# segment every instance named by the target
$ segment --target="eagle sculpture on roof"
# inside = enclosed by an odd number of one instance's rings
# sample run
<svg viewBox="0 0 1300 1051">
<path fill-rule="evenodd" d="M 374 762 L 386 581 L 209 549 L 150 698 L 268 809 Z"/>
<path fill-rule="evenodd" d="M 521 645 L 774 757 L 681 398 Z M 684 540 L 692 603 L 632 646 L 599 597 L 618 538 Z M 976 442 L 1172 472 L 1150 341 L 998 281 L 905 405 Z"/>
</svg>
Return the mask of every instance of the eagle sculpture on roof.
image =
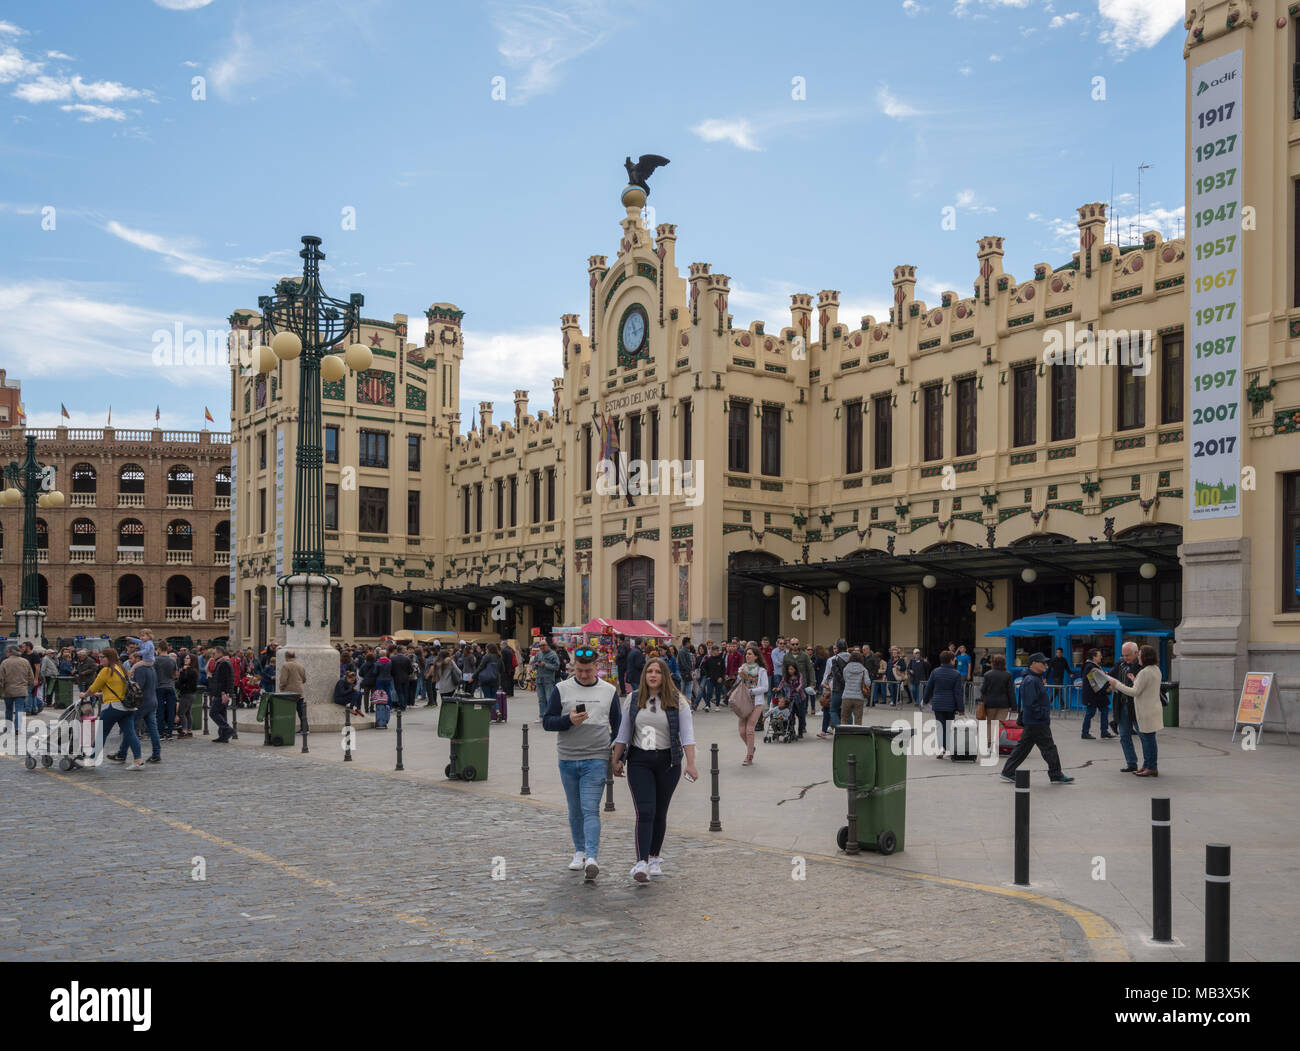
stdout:
<svg viewBox="0 0 1300 1051">
<path fill-rule="evenodd" d="M 656 169 L 670 163 L 669 159 L 658 155 L 649 154 L 640 156 L 639 160 L 634 164 L 630 156 L 625 159 L 625 165 L 630 185 L 639 187 L 649 192 L 649 188 L 646 180 Z"/>
</svg>

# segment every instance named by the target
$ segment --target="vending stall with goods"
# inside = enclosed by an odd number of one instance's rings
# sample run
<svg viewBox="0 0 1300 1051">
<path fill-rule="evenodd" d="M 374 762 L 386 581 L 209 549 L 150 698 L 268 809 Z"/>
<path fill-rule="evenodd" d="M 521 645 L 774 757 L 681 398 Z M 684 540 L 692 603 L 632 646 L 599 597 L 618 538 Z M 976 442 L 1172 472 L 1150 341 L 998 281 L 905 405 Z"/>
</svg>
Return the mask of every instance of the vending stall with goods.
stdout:
<svg viewBox="0 0 1300 1051">
<path fill-rule="evenodd" d="M 556 627 L 549 632 L 549 639 L 553 647 L 563 646 L 569 654 L 568 672 L 572 674 L 572 656 L 574 649 L 583 644 L 586 640 L 581 627 Z M 532 628 L 530 646 L 526 659 L 526 669 L 523 687 L 532 690 L 536 690 L 536 671 L 531 659 L 536 656 L 540 650 L 541 632 L 540 628 Z"/>
<path fill-rule="evenodd" d="M 616 658 L 617 654 L 618 636 L 622 636 L 633 642 L 648 638 L 666 641 L 672 637 L 667 631 L 651 621 L 643 620 L 614 620 L 603 618 L 594 618 L 580 629 L 598 654 L 598 673 L 600 677 L 617 686 Z"/>
</svg>

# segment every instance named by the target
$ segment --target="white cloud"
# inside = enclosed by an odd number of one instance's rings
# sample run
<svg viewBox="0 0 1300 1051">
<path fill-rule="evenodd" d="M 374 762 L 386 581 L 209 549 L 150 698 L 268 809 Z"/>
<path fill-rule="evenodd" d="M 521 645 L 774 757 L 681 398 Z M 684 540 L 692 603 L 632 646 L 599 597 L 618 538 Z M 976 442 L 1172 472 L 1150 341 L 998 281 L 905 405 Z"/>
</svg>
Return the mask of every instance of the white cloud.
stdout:
<svg viewBox="0 0 1300 1051">
<path fill-rule="evenodd" d="M 0 35 L 6 35 L 15 36 L 26 35 L 26 31 L 14 24 L 6 21 L 0 20 Z"/>
<path fill-rule="evenodd" d="M 1077 20 L 1081 17 L 1080 12 L 1071 12 L 1065 15 L 1058 15 L 1052 18 L 1049 24 L 1049 28 L 1054 29 L 1062 28 L 1068 24 Z"/>
<path fill-rule="evenodd" d="M 65 101 L 74 98 L 84 101 L 107 103 L 130 99 L 151 97 L 152 92 L 130 88 L 118 82 L 106 81 L 86 82 L 78 74 L 71 77 L 42 76 L 19 85 L 13 92 L 14 96 L 28 102 L 37 103 L 52 101 Z"/>
<path fill-rule="evenodd" d="M 50 50 L 46 52 L 46 57 L 50 59 L 74 61 L 71 55 L 56 50 Z"/>
<path fill-rule="evenodd" d="M 958 192 L 955 199 L 956 208 L 976 214 L 984 214 L 995 213 L 997 208 L 979 203 L 973 190 L 969 189 L 963 189 Z"/>
<path fill-rule="evenodd" d="M 1183 22 L 1185 14 L 1184 0 L 1099 0 L 1099 12 L 1103 22 L 1100 40 L 1122 55 L 1141 49 L 1151 48 L 1172 29 Z"/>
<path fill-rule="evenodd" d="M 492 15 L 492 23 L 498 34 L 497 51 L 510 68 L 522 71 L 521 79 L 507 82 L 506 100 L 512 104 L 521 104 L 533 96 L 553 90 L 558 85 L 562 66 L 601 45 L 613 31 L 614 21 L 607 0 L 571 0 L 552 7 L 535 4 L 519 4 L 499 9 Z"/>
<path fill-rule="evenodd" d="M 230 262 L 206 257 L 194 252 L 186 242 L 127 227 L 112 219 L 104 227 L 107 232 L 141 249 L 162 256 L 173 271 L 201 282 L 230 281 L 275 281 L 280 275 L 274 272 L 257 269 L 257 264 L 267 262 L 275 253 L 255 259 L 246 258 Z"/>
<path fill-rule="evenodd" d="M 916 17 L 928 9 L 923 7 L 915 0 L 904 0 L 902 7 L 904 12 L 910 17 Z"/>
<path fill-rule="evenodd" d="M 991 54 L 987 60 L 992 63 L 997 63 L 1002 61 L 1001 55 L 996 54 Z"/>
<path fill-rule="evenodd" d="M 540 408 L 550 412 L 553 407 L 553 378 L 562 375 L 562 340 L 558 326 L 535 325 L 509 331 L 482 331 L 466 327 L 464 342 L 464 365 L 461 371 L 462 426 L 466 431 L 477 418 L 479 401 L 494 401 L 496 422 L 513 419 L 513 389 L 527 389 L 530 394 L 529 412 L 535 416 Z"/>
<path fill-rule="evenodd" d="M 206 6 L 212 2 L 212 0 L 154 0 L 154 3 L 158 6 L 165 9 L 179 11 L 197 10 Z"/>
<path fill-rule="evenodd" d="M 102 120 L 124 121 L 127 117 L 123 110 L 112 107 L 80 103 L 61 106 L 62 111 L 82 114 L 77 118 L 83 122 L 94 122 Z"/>
<path fill-rule="evenodd" d="M 17 48 L 11 47 L 0 48 L 0 83 L 7 83 L 24 77 L 35 76 L 44 68 L 42 63 L 30 61 Z"/>
<path fill-rule="evenodd" d="M 190 60 L 186 60 L 183 64 L 189 68 L 199 68 L 199 63 Z"/>
<path fill-rule="evenodd" d="M 726 141 L 743 150 L 757 151 L 761 149 L 753 140 L 753 127 L 747 119 L 730 120 L 714 118 L 710 118 L 702 121 L 690 129 L 692 133 L 706 142 Z"/>
<path fill-rule="evenodd" d="M 881 112 L 892 119 L 903 119 L 921 115 L 921 111 L 908 104 L 903 102 L 891 93 L 886 85 L 882 84 L 877 92 L 876 99 Z"/>
<path fill-rule="evenodd" d="M 1141 234 L 1153 230 L 1157 231 L 1167 240 L 1185 235 L 1185 208 L 1181 206 L 1170 210 L 1157 201 L 1142 205 L 1140 225 L 1136 197 L 1133 193 L 1120 193 L 1115 196 L 1112 208 L 1108 209 L 1108 220 L 1104 240 L 1124 246 L 1139 243 Z M 1026 218 L 1044 225 L 1048 233 L 1052 245 L 1077 247 L 1079 235 L 1077 216 L 1047 218 L 1031 212 Z"/>
<path fill-rule="evenodd" d="M 1008 7 L 1022 9 L 1030 5 L 1034 0 L 957 0 L 952 13 L 958 17 L 986 17 L 983 13 L 984 9 Z"/>
<path fill-rule="evenodd" d="M 958 72 L 964 76 L 969 76 L 972 72 L 972 68 L 968 66 L 964 66 L 959 68 Z"/>
</svg>

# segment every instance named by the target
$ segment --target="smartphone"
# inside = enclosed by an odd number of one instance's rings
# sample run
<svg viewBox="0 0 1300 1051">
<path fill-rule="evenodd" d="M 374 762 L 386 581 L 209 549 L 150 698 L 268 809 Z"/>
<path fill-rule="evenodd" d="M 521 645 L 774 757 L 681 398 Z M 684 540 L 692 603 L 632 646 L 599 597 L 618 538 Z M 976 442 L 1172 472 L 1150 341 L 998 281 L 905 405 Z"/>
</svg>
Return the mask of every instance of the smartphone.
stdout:
<svg viewBox="0 0 1300 1051">
<path fill-rule="evenodd" d="M 697 779 L 693 777 L 688 773 L 684 773 L 683 776 L 688 783 L 694 783 Z"/>
<path fill-rule="evenodd" d="M 585 713 L 586 711 L 585 703 L 581 703 L 574 706 L 574 711 L 580 713 Z"/>
</svg>

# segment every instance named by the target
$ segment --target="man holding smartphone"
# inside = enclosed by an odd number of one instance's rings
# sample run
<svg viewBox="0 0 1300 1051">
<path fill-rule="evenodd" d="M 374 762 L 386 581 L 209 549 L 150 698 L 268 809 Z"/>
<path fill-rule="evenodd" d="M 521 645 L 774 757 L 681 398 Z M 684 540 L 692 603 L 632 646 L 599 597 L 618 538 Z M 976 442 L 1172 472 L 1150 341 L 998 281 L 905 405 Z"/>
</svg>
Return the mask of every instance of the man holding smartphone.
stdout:
<svg viewBox="0 0 1300 1051">
<path fill-rule="evenodd" d="M 566 796 L 574 853 L 568 869 L 583 872 L 587 881 L 594 881 L 600 870 L 597 862 L 600 834 L 600 808 L 611 745 L 620 725 L 621 713 L 618 695 L 613 685 L 597 677 L 596 650 L 582 645 L 573 652 L 574 675 L 551 687 L 542 723 L 544 730 L 558 733 L 557 744 L 558 767 Z"/>
</svg>

